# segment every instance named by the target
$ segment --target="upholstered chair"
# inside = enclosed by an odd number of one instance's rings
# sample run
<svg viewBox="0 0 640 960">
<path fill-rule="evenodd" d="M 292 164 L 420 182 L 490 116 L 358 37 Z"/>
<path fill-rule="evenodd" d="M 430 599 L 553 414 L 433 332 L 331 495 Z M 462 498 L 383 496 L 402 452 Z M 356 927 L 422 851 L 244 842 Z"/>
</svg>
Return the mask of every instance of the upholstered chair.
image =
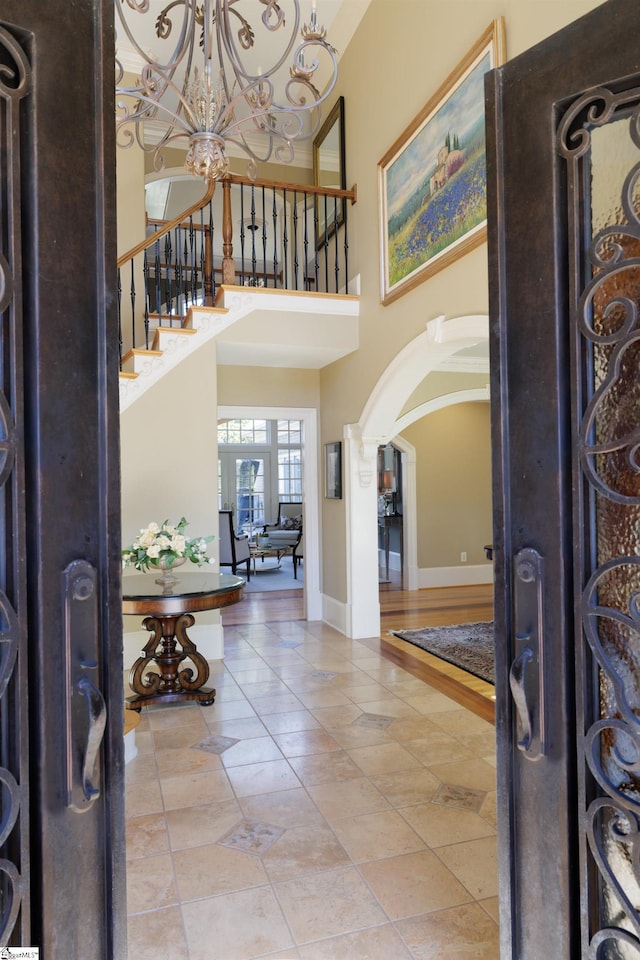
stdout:
<svg viewBox="0 0 640 960">
<path fill-rule="evenodd" d="M 220 567 L 230 566 L 235 576 L 239 565 L 246 564 L 246 572 L 247 580 L 250 580 L 250 567 L 251 557 L 248 537 L 244 535 L 236 535 L 233 524 L 233 514 L 231 510 L 219 510 L 219 558 Z"/>
</svg>

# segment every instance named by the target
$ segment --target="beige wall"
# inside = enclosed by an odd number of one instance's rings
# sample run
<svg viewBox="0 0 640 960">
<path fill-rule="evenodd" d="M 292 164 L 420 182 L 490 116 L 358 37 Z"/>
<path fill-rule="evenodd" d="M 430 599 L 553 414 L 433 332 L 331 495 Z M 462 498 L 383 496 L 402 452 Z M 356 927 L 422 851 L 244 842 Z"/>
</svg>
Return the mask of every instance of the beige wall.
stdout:
<svg viewBox="0 0 640 960">
<path fill-rule="evenodd" d="M 466 552 L 468 565 L 486 562 L 483 546 L 492 541 L 490 438 L 490 404 L 485 402 L 455 405 L 430 414 L 403 431 L 402 436 L 415 447 L 418 454 L 416 465 L 418 567 L 423 568 L 461 565 L 461 552 Z"/>
<path fill-rule="evenodd" d="M 319 404 L 319 371 L 315 370 L 229 366 L 218 366 L 218 405 L 253 406 L 259 405 L 272 406 L 317 408 Z"/>
<path fill-rule="evenodd" d="M 321 444 L 343 438 L 345 425 L 356 422 L 381 374 L 400 349 L 422 332 L 430 319 L 488 312 L 487 256 L 484 244 L 385 308 L 380 305 L 377 163 L 413 118 L 436 91 L 495 16 L 506 16 L 507 54 L 512 57 L 600 4 L 598 0 L 431 0 L 374 0 L 341 59 L 339 83 L 328 103 L 329 110 L 339 94 L 345 95 L 347 183 L 357 185 L 358 203 L 349 209 L 350 268 L 361 276 L 360 350 L 319 372 L 220 368 L 220 402 L 226 404 L 293 404 L 321 406 Z M 185 459 L 170 467 L 170 475 L 160 476 L 164 454 L 157 444 L 151 444 L 145 416 L 158 411 L 153 390 L 123 416 L 123 534 L 125 538 L 160 507 L 165 490 L 170 511 L 186 509 L 196 525 L 192 505 L 207 501 L 210 464 L 202 475 L 193 469 L 193 458 L 212 455 L 214 443 L 203 442 L 214 432 L 212 423 L 203 434 L 201 420 L 185 414 L 177 419 L 170 399 L 162 398 L 172 425 L 169 447 L 177 441 Z M 456 528 L 462 499 L 449 496 L 453 477 L 460 494 L 460 463 L 447 475 L 442 469 L 436 474 L 443 488 L 432 493 L 442 499 L 434 512 L 434 498 L 418 502 L 419 565 L 438 566 L 459 562 L 459 551 L 466 550 L 471 564 L 491 536 L 486 523 L 487 483 L 480 501 L 471 484 L 467 492 L 469 509 L 478 503 L 477 527 L 467 511 L 465 541 L 445 535 Z M 346 501 L 322 501 L 323 592 L 340 601 L 346 600 Z M 450 408 L 413 427 L 407 434 L 416 437 L 422 475 L 422 449 L 432 449 L 434 425 L 443 417 L 461 417 L 463 408 Z M 151 502 L 145 499 L 137 485 L 144 466 L 148 480 L 161 485 Z M 207 385 L 195 406 L 215 396 L 215 370 L 206 370 Z M 126 208 L 131 198 L 120 194 L 126 182 L 121 172 L 124 154 L 118 156 L 119 198 Z M 277 177 L 298 180 L 301 172 L 279 169 Z M 486 444 L 484 459 L 488 458 L 488 431 L 477 429 Z M 143 464 L 143 447 L 153 462 L 154 470 Z M 453 450 L 439 460 L 452 464 Z M 486 408 L 478 404 L 479 416 L 486 417 Z M 142 184 L 142 172 L 136 171 L 137 182 Z M 435 475 L 429 471 L 429 483 L 435 483 Z M 273 169 L 265 168 L 263 175 L 273 175 Z M 477 448 L 475 462 L 483 460 Z"/>
<path fill-rule="evenodd" d="M 358 203 L 349 210 L 350 265 L 361 277 L 361 349 L 321 372 L 321 442 L 342 437 L 344 425 L 358 421 L 369 396 L 384 369 L 400 350 L 423 331 L 427 322 L 442 313 L 447 318 L 488 312 L 487 247 L 481 246 L 385 308 L 380 304 L 379 279 L 378 162 L 495 18 L 505 15 L 507 55 L 512 57 L 598 5 L 600 0 L 451 0 L 372 0 L 361 24 L 340 61 L 340 73 L 335 95 L 345 95 L 347 183 L 357 183 Z M 345 501 L 326 503 L 323 511 L 324 537 L 323 592 L 339 600 L 345 600 Z M 430 565 L 445 565 L 451 560 L 453 546 L 429 557 Z M 440 514 L 443 529 L 447 528 L 447 509 L 454 505 L 442 503 Z M 366 69 L 364 65 L 383 64 L 381 69 Z"/>
<path fill-rule="evenodd" d="M 166 519 L 176 522 L 184 515 L 189 522 L 187 536 L 216 534 L 218 526 L 217 489 L 217 458 L 216 367 L 215 342 L 209 341 L 186 358 L 136 400 L 121 416 L 122 537 L 123 547 L 129 545 L 140 528 L 152 521 L 161 523 Z M 137 630 L 141 624 L 133 617 L 125 617 L 125 631 Z M 218 613 L 199 615 L 199 622 L 218 622 Z M 209 552 L 213 555 L 218 552 L 215 544 Z"/>
</svg>

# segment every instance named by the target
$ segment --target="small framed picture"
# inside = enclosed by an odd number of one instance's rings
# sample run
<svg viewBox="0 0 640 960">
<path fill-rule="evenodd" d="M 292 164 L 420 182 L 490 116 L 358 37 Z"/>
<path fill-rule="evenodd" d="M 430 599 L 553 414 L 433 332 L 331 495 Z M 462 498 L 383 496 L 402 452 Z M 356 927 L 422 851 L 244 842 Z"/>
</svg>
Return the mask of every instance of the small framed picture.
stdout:
<svg viewBox="0 0 640 960">
<path fill-rule="evenodd" d="M 325 498 L 332 499 L 342 499 L 342 443 L 339 441 L 325 444 Z"/>
</svg>

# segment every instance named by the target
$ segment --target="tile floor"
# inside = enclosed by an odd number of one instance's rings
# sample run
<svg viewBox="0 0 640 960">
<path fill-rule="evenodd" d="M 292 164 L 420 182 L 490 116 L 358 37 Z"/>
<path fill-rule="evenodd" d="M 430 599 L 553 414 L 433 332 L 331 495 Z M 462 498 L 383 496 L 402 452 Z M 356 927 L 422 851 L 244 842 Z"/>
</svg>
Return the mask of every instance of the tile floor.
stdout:
<svg viewBox="0 0 640 960">
<path fill-rule="evenodd" d="M 146 708 L 136 732 L 137 755 L 127 766 L 128 935 L 130 960 L 276 960 L 495 960 L 498 956 L 494 727 L 366 647 L 317 622 L 291 621 L 225 627 L 225 660 L 211 663 L 217 702 L 208 708 L 190 704 Z"/>
</svg>

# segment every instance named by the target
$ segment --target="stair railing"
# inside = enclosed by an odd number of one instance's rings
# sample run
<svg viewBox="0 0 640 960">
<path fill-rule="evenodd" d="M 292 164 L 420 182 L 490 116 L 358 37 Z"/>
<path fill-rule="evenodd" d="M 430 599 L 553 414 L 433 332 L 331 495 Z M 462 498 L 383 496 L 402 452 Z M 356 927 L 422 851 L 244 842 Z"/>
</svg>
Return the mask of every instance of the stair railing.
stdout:
<svg viewBox="0 0 640 960">
<path fill-rule="evenodd" d="M 118 258 L 118 306 L 121 356 L 132 349 L 151 349 L 155 326 L 181 326 L 191 305 L 213 305 L 220 285 L 268 288 L 316 293 L 349 294 L 347 206 L 356 202 L 358 191 L 290 184 L 273 180 L 254 180 L 233 174 L 221 181 L 219 194 L 213 181 L 203 197 L 171 221 L 147 220 L 148 237 Z"/>
</svg>

